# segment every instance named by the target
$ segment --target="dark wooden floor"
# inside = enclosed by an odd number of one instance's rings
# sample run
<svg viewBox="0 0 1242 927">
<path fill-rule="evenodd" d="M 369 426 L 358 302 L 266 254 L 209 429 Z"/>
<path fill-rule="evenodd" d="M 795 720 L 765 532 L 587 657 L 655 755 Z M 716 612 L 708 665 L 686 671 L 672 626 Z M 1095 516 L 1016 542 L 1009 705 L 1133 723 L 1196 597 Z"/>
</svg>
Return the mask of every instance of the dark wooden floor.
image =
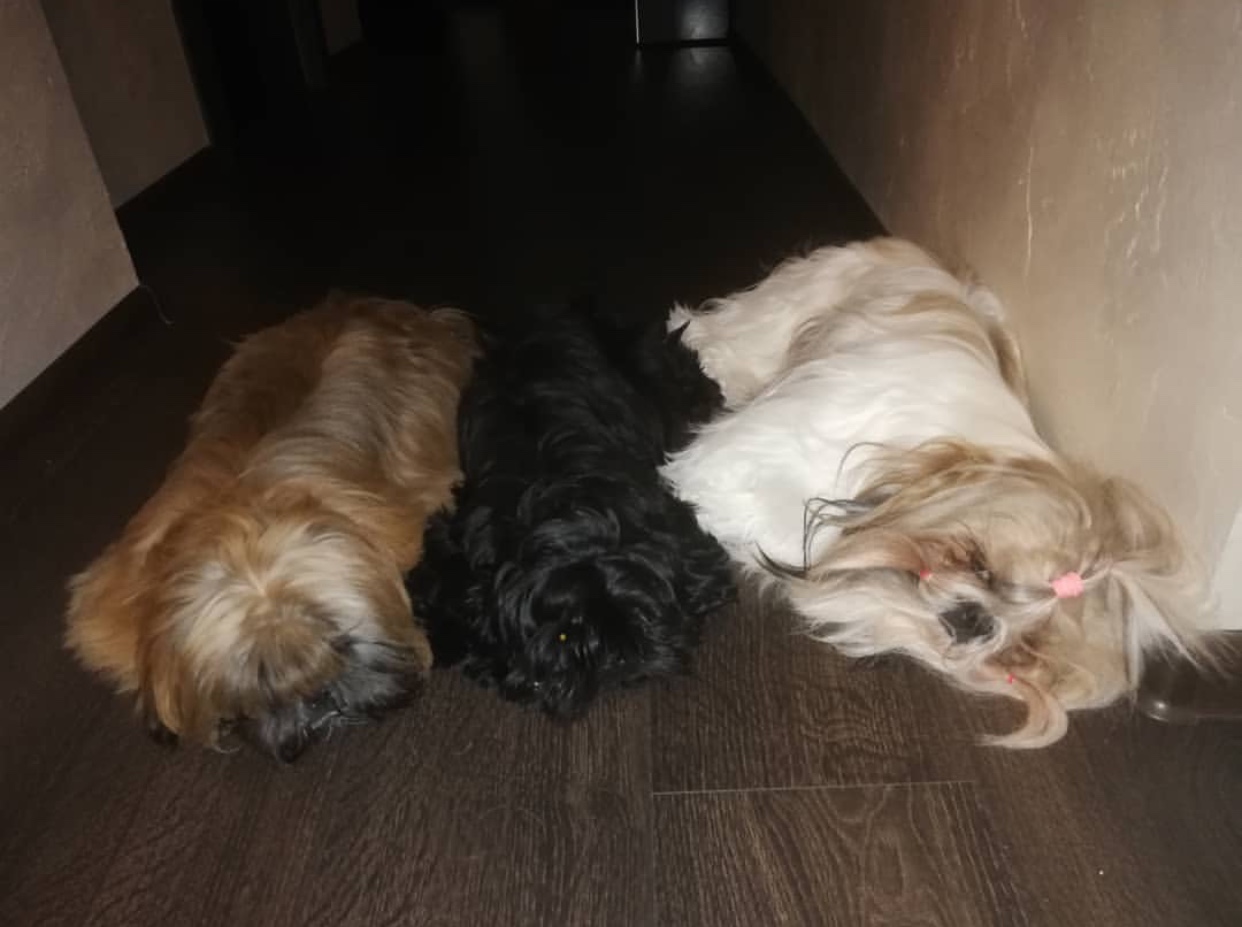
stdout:
<svg viewBox="0 0 1242 927">
<path fill-rule="evenodd" d="M 284 769 L 250 753 L 165 752 L 143 738 L 125 705 L 73 665 L 60 646 L 63 580 L 101 548 L 157 482 L 229 338 L 283 316 L 335 285 L 500 312 L 519 299 L 591 291 L 641 312 L 720 293 L 750 280 L 791 249 L 871 232 L 875 224 L 792 110 L 745 61 L 720 48 L 645 53 L 554 21 L 512 22 L 478 5 L 454 20 L 452 53 L 436 63 L 380 62 L 361 52 L 341 60 L 317 120 L 303 135 L 256 148 L 233 162 L 200 159 L 122 214 L 140 272 L 176 324 L 138 323 L 103 361 L 85 369 L 47 416 L 12 439 L 0 459 L 0 587 L 5 590 L 0 672 L 0 925 L 707 925 L 996 925 L 1206 927 L 1242 924 L 1242 726 L 1165 727 L 1122 708 L 1078 720 L 1064 743 L 1036 754 L 999 753 L 974 746 L 974 736 L 1005 720 L 1007 709 L 962 697 L 903 661 L 854 664 L 794 635 L 781 607 L 748 598 L 716 622 L 693 677 L 609 701 L 576 727 L 554 726 L 439 672 L 423 701 L 379 727 L 347 731 Z"/>
</svg>

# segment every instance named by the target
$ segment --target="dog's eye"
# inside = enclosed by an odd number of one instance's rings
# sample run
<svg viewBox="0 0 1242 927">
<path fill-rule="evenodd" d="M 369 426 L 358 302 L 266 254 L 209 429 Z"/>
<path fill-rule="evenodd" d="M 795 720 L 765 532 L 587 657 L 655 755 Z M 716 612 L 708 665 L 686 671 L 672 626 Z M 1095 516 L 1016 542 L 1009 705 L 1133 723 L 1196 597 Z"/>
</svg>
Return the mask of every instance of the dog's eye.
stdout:
<svg viewBox="0 0 1242 927">
<path fill-rule="evenodd" d="M 994 577 L 983 558 L 977 553 L 972 555 L 970 562 L 970 569 L 985 586 L 992 587 Z"/>
</svg>

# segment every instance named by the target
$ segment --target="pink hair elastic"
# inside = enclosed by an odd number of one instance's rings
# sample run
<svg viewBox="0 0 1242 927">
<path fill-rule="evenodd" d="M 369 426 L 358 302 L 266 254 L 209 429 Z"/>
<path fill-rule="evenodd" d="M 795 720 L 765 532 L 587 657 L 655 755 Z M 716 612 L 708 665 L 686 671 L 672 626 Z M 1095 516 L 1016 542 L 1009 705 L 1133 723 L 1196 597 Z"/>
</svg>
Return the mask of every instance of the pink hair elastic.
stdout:
<svg viewBox="0 0 1242 927">
<path fill-rule="evenodd" d="M 1083 579 L 1080 574 L 1074 571 L 1070 571 L 1052 580 L 1050 584 L 1056 597 L 1060 599 L 1075 598 L 1083 594 L 1085 588 Z"/>
<path fill-rule="evenodd" d="M 931 578 L 933 572 L 928 568 L 924 567 L 918 572 L 918 576 L 921 581 L 925 581 Z"/>
</svg>

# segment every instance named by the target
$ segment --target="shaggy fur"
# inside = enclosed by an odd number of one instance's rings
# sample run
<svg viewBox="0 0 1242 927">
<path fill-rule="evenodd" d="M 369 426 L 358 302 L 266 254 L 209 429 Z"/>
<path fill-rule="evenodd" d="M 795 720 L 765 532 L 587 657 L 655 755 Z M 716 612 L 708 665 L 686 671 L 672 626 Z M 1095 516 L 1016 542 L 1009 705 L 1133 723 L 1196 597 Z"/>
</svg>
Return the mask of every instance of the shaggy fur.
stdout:
<svg viewBox="0 0 1242 927">
<path fill-rule="evenodd" d="M 459 475 L 454 430 L 457 400 L 476 351 L 472 324 L 451 309 L 430 313 L 396 302 L 339 299 L 248 338 L 222 368 L 192 422 L 190 441 L 158 490 L 108 549 L 71 584 L 67 642 L 84 664 L 107 675 L 122 691 L 133 692 L 152 732 L 213 746 L 230 728 L 289 761 L 320 731 L 336 722 L 363 719 L 404 700 L 431 664 L 430 646 L 412 617 L 402 575 L 420 560 L 422 528 L 429 515 L 446 504 Z"/>
<path fill-rule="evenodd" d="M 967 689 L 1019 698 L 1029 710 L 1020 730 L 993 741 L 1023 748 L 1049 744 L 1065 733 L 1068 710 L 1106 705 L 1136 687 L 1146 652 L 1167 646 L 1192 656 L 1202 647 L 1196 631 L 1203 601 L 1199 577 L 1165 514 L 1132 485 L 1059 458 L 1036 434 L 1025 404 L 1019 355 L 992 294 L 954 278 L 914 244 L 884 238 L 789 261 L 756 287 L 692 312 L 678 306 L 670 318 L 721 388 L 731 409 L 666 466 L 664 473 L 736 559 L 779 584 L 815 635 L 858 657 L 898 650 L 919 659 Z M 1085 594 L 1058 600 L 1049 582 L 1072 570 L 1083 576 Z"/>
<path fill-rule="evenodd" d="M 603 690 L 682 670 L 699 635 L 702 618 L 733 595 L 727 553 L 699 528 L 689 507 L 675 498 L 656 473 L 668 442 L 686 439 L 690 418 L 710 414 L 720 396 L 675 335 L 665 339 L 658 326 L 640 338 L 601 322 L 602 332 L 569 312 L 549 312 L 531 330 L 493 344 L 463 397 L 460 418 L 461 457 L 466 476 L 451 516 L 437 517 L 428 529 L 426 558 L 411 580 L 411 590 L 428 622 L 438 663 L 462 662 L 466 673 L 512 700 L 537 703 L 554 716 L 575 716 Z"/>
</svg>

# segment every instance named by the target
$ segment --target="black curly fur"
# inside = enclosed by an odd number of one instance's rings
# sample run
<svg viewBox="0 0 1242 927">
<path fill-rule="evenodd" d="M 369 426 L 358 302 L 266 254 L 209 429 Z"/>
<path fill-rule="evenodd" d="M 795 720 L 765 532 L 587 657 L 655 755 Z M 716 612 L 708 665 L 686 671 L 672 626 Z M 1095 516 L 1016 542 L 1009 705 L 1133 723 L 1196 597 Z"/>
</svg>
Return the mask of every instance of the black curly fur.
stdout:
<svg viewBox="0 0 1242 927">
<path fill-rule="evenodd" d="M 666 453 L 689 439 L 691 426 L 720 407 L 720 395 L 678 335 L 572 310 L 547 310 L 519 333 L 492 338 L 459 411 L 459 440 L 465 479 L 456 494 L 454 510 L 429 522 L 423 560 L 408 581 L 417 612 L 428 626 L 438 665 L 461 663 L 467 674 L 512 700 L 537 704 L 555 716 L 573 717 L 585 710 L 600 691 L 685 670 L 706 614 L 730 600 L 734 593 L 726 552 L 699 527 L 689 506 L 674 497 L 656 472 Z"/>
</svg>

